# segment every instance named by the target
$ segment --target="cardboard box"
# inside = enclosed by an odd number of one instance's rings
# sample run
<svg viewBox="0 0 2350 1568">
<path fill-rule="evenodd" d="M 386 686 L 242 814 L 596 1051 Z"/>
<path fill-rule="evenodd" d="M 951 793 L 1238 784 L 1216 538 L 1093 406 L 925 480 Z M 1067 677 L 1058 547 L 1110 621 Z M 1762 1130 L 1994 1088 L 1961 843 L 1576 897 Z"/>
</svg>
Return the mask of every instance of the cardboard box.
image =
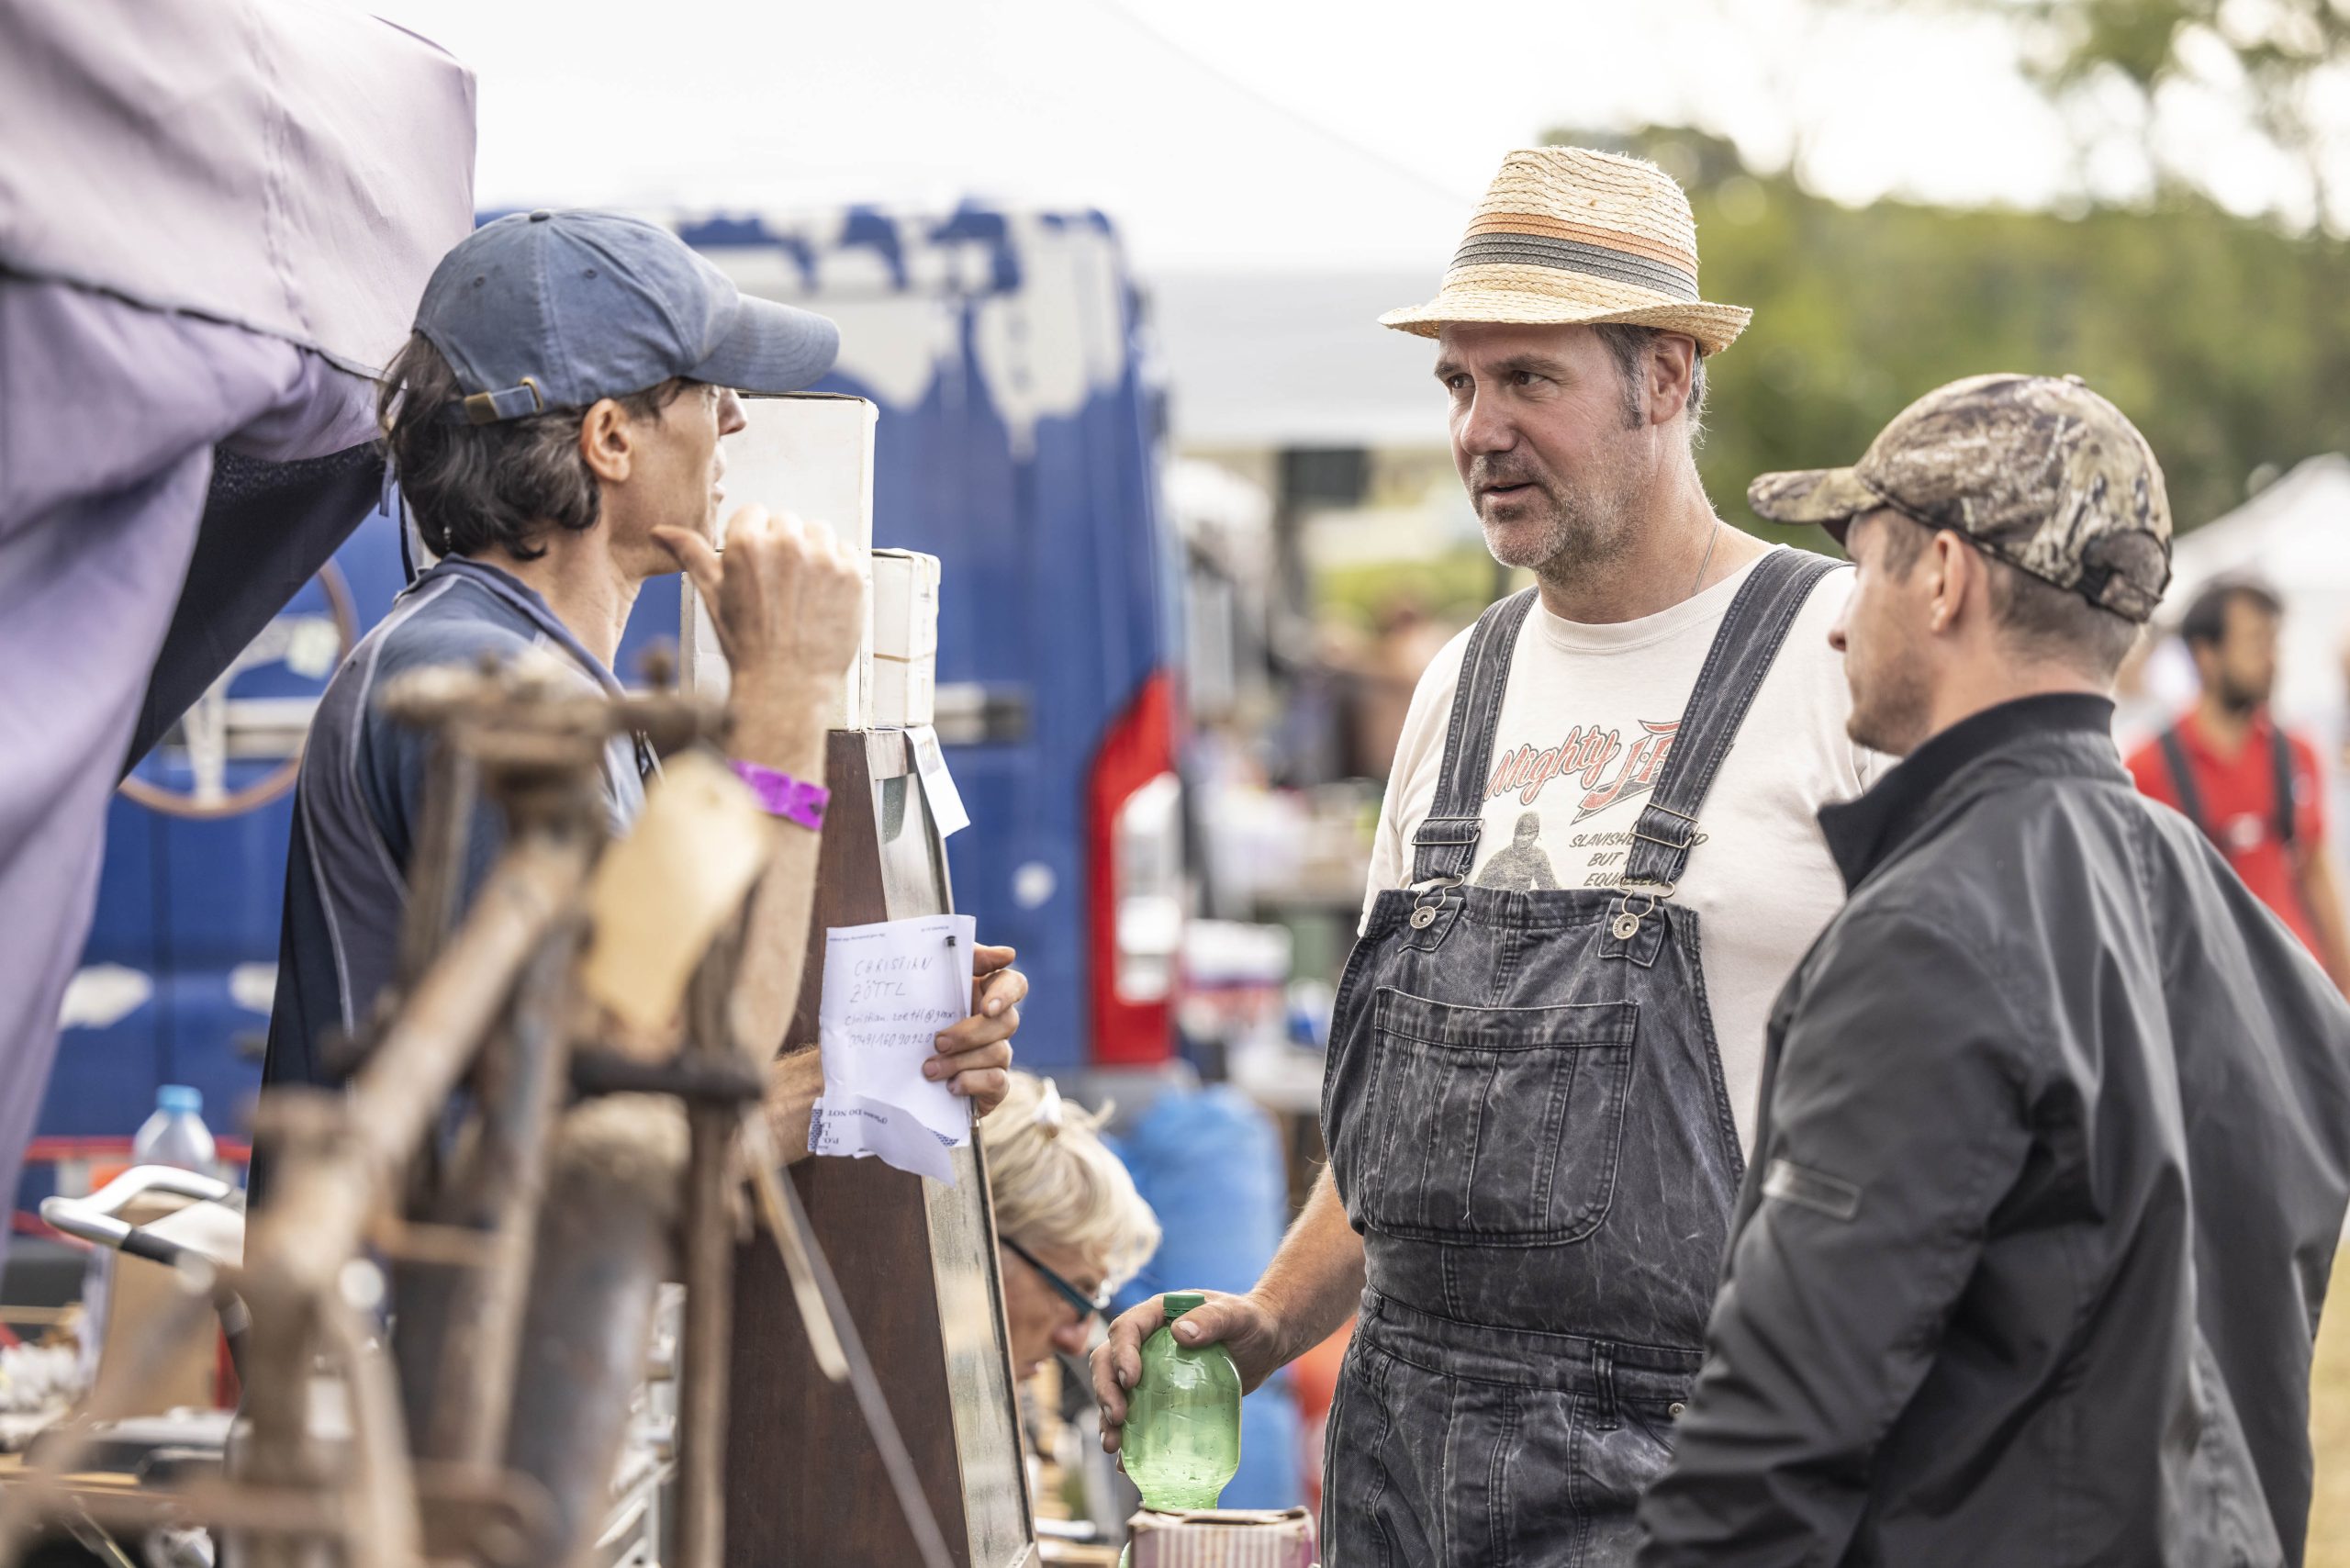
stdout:
<svg viewBox="0 0 2350 1568">
<path fill-rule="evenodd" d="M 856 729 L 870 725 L 873 666 L 871 567 L 874 442 L 878 409 L 870 400 L 840 395 L 805 393 L 744 398 L 746 428 L 725 440 L 727 514 L 747 503 L 828 524 L 864 563 L 868 588 L 866 633 L 857 657 L 829 704 L 830 727 Z M 723 696 L 731 680 L 714 630 L 688 577 L 682 588 L 679 643 L 682 683 L 688 689 Z"/>
<path fill-rule="evenodd" d="M 180 1293 L 175 1271 L 165 1264 L 118 1252 L 109 1258 L 98 1361 L 102 1376 L 109 1367 L 116 1376 L 126 1375 L 151 1348 L 157 1327 L 176 1314 Z M 223 1362 L 218 1317 L 207 1313 L 187 1324 L 137 1391 L 142 1397 L 118 1413 L 127 1416 L 160 1416 L 178 1407 L 211 1408 L 221 1403 L 218 1378 Z M 126 1205 L 118 1217 L 232 1265 L 241 1260 L 242 1217 L 217 1204 L 197 1204 L 180 1196 L 151 1193 Z"/>
<path fill-rule="evenodd" d="M 872 552 L 873 615 L 873 723 L 878 727 L 916 727 L 935 722 L 935 667 L 941 564 L 936 556 L 907 550 L 878 549 Z"/>
<path fill-rule="evenodd" d="M 1313 1518 L 1306 1508 L 1297 1507 L 1285 1510 L 1197 1510 L 1173 1514 L 1143 1509 L 1129 1520 L 1133 1568 L 1315 1568 L 1315 1540 Z"/>
</svg>

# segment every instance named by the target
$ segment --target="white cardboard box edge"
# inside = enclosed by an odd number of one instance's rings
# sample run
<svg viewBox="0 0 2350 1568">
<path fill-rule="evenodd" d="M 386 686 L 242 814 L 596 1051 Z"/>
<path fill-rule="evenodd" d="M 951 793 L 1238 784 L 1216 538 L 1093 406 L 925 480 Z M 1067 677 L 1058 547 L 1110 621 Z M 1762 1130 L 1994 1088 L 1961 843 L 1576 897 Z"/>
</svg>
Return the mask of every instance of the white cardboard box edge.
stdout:
<svg viewBox="0 0 2350 1568">
<path fill-rule="evenodd" d="M 743 398 L 747 428 L 726 441 L 728 512 L 751 503 L 828 523 L 857 554 L 867 583 L 866 625 L 858 654 L 829 707 L 828 722 L 834 728 L 856 729 L 870 723 L 873 678 L 872 506 L 875 440 L 879 409 L 872 400 L 848 394 L 809 392 Z M 682 588 L 679 627 L 681 682 L 688 689 L 722 696 L 730 678 L 712 626 L 688 577 Z"/>
</svg>

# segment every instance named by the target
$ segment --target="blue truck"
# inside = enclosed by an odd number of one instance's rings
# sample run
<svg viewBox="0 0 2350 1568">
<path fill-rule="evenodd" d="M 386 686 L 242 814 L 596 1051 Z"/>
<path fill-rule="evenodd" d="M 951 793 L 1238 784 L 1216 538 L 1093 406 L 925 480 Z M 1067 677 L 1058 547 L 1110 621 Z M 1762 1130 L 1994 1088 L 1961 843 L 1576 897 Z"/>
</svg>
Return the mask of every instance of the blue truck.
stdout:
<svg viewBox="0 0 2350 1568">
<path fill-rule="evenodd" d="M 1111 225 L 1099 212 L 1041 213 L 971 205 L 929 216 L 859 207 L 805 214 L 676 218 L 678 232 L 750 291 L 811 306 L 839 319 L 844 354 L 822 389 L 861 394 L 880 405 L 875 489 L 876 543 L 934 553 L 944 562 L 938 668 L 941 734 L 975 826 L 949 845 L 956 895 L 990 941 L 1016 945 L 1035 985 L 1020 1043 L 1023 1062 L 1046 1071 L 1153 1068 L 1169 1058 L 1181 916 L 1181 799 L 1177 773 L 1180 554 L 1160 498 L 1161 398 L 1149 375 L 1141 303 Z M 294 758 L 310 706 L 342 650 L 383 615 L 406 579 L 396 523 L 373 516 L 169 739 L 141 763 L 113 807 L 97 912 L 38 1131 L 50 1140 L 128 1137 L 166 1081 L 197 1085 L 216 1130 L 238 1133 L 258 1081 L 277 945 Z M 644 590 L 621 654 L 624 679 L 655 640 L 675 635 L 677 591 L 658 582 Z M 28 1169 L 20 1210 L 49 1190 L 50 1170 Z"/>
</svg>

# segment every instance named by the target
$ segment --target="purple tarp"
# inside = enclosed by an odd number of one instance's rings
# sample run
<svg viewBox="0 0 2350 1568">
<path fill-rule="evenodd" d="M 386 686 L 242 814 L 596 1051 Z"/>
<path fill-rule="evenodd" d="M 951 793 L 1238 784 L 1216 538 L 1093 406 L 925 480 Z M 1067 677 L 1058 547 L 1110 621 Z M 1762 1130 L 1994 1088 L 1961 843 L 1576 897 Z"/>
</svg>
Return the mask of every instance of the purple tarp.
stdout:
<svg viewBox="0 0 2350 1568">
<path fill-rule="evenodd" d="M 320 351 L 344 366 L 373 374 L 403 342 L 429 271 L 473 223 L 474 83 L 470 73 L 434 45 L 335 0 L 10 0 L 0 6 L 0 268 L 96 287 L 152 308 L 186 309 Z"/>
<path fill-rule="evenodd" d="M 402 342 L 431 266 L 472 224 L 473 87 L 469 73 L 433 46 L 332 0 L 11 0 L 0 8 L 0 1192 L 12 1193 L 55 1050 L 59 1005 L 87 935 L 108 804 L 169 627 L 203 618 L 204 604 L 182 604 L 218 448 L 275 464 L 343 452 L 372 437 L 370 370 Z"/>
</svg>

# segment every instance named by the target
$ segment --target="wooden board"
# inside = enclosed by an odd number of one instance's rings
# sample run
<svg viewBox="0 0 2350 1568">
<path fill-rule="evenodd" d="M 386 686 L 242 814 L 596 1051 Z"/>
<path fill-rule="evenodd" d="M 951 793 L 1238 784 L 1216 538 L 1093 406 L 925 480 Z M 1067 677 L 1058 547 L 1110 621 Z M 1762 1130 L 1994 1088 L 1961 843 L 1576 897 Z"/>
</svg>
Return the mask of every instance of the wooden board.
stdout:
<svg viewBox="0 0 2350 1568">
<path fill-rule="evenodd" d="M 954 1155 L 958 1182 L 952 1189 L 869 1159 L 805 1159 L 790 1171 L 872 1361 L 958 1568 L 1013 1568 L 1033 1561 L 1035 1547 L 984 1161 L 977 1141 Z M 894 1568 L 917 1561 L 915 1549 L 849 1390 L 827 1383 L 814 1367 L 771 1241 L 763 1236 L 738 1255 L 727 1471 L 728 1568 Z M 911 770 L 902 732 L 834 732 L 829 744 L 827 782 L 833 793 L 822 850 L 810 961 L 790 1038 L 814 1040 L 826 928 L 951 911 L 945 852 Z"/>
</svg>

